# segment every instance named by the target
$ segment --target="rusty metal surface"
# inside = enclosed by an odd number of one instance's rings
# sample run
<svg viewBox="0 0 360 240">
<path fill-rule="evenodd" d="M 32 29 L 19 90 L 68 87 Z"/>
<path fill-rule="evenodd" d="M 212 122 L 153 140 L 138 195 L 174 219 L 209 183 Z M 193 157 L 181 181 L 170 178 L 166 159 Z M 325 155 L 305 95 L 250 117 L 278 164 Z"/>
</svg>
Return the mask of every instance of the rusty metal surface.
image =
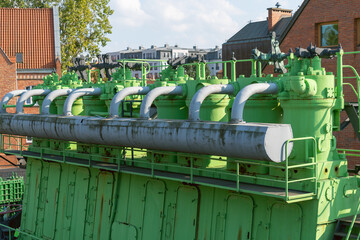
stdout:
<svg viewBox="0 0 360 240">
<path fill-rule="evenodd" d="M 179 120 L 139 120 L 122 118 L 104 119 L 105 118 L 76 116 L 70 117 L 49 115 L 15 114 L 0 114 L 0 133 L 12 134 L 26 136 L 99 144 L 106 144 L 116 146 L 134 147 L 158 150 L 173 151 L 201 154 L 205 154 L 252 159 L 267 160 L 278 162 L 285 160 L 284 143 L 292 137 L 292 130 L 289 124 L 272 124 L 250 123 L 233 124 L 218 122 L 186 122 Z M 288 154 L 292 151 L 289 149 Z"/>
</svg>

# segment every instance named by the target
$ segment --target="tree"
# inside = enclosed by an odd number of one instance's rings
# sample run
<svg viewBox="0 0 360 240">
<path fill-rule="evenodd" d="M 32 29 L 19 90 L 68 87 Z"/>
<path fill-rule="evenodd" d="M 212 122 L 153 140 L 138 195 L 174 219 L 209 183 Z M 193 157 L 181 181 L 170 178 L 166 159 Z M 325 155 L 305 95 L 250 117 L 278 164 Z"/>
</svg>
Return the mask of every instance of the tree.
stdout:
<svg viewBox="0 0 360 240">
<path fill-rule="evenodd" d="M 90 57 L 94 57 L 100 53 L 100 46 L 104 46 L 111 40 L 106 35 L 111 33 L 111 26 L 108 17 L 113 14 L 113 10 L 109 6 L 109 0 L 0 0 L 0 7 L 34 8 L 41 8 L 59 6 L 60 24 L 60 30 L 62 62 L 63 69 L 72 65 L 72 58 L 84 53 L 88 53 Z"/>
<path fill-rule="evenodd" d="M 185 73 L 190 77 L 195 79 L 196 77 L 196 66 L 194 65 L 184 65 Z M 211 72 L 208 65 L 206 63 L 205 69 L 205 73 L 206 77 L 210 76 L 211 74 Z"/>
</svg>

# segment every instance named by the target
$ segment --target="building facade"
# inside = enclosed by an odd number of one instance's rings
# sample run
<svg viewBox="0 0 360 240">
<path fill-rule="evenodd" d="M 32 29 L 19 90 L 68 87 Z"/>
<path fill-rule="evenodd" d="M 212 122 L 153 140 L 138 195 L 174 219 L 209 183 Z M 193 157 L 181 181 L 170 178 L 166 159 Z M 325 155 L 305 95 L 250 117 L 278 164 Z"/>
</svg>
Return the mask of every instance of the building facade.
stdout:
<svg viewBox="0 0 360 240">
<path fill-rule="evenodd" d="M 223 44 L 224 60 L 231 60 L 231 53 L 234 52 L 237 59 L 245 59 L 250 57 L 251 49 L 256 47 L 263 52 L 268 52 L 270 49 L 270 31 L 276 31 L 281 48 L 283 52 L 299 47 L 306 48 L 311 42 L 319 47 L 330 48 L 337 48 L 340 43 L 345 52 L 360 51 L 360 9 L 360 1 L 356 0 L 337 1 L 335 0 L 305 0 L 292 17 L 291 10 L 286 10 L 275 8 L 268 8 L 268 17 L 266 21 L 250 23 L 243 28 L 225 43 Z M 338 148 L 360 149 L 360 142 L 351 124 L 349 124 L 346 128 L 339 132 L 335 132 Z M 354 66 L 359 73 L 360 54 L 343 56 L 344 64 Z M 337 71 L 337 63 L 336 59 L 322 59 L 322 65 L 328 72 L 332 72 L 336 77 Z M 357 102 L 357 98 L 352 89 L 348 86 L 344 86 L 345 102 Z M 237 74 L 250 74 L 250 65 L 239 69 Z M 266 74 L 273 73 L 273 65 L 265 65 L 263 71 Z M 344 82 L 349 82 L 355 87 L 357 84 L 355 79 L 345 79 Z M 343 76 L 348 77 L 354 76 L 353 72 L 345 70 Z M 341 115 L 341 121 L 345 121 L 348 117 L 344 110 Z M 349 161 L 350 165 L 356 163 Z"/>
<path fill-rule="evenodd" d="M 277 35 L 277 39 L 279 40 L 283 34 L 286 28 L 290 22 L 292 18 L 292 10 L 277 8 L 268 8 L 268 15 L 267 20 L 255 22 L 251 22 L 246 25 L 241 29 L 227 41 L 222 45 L 223 53 L 223 60 L 229 60 L 234 57 L 237 59 L 249 59 L 251 56 L 251 50 L 256 48 L 263 52 L 269 52 L 271 48 L 270 43 L 271 32 L 275 31 Z M 237 75 L 242 74 L 248 77 L 251 73 L 251 63 L 237 63 L 236 67 L 237 71 Z"/>
<path fill-rule="evenodd" d="M 146 77 L 150 79 L 155 79 L 160 77 L 160 73 L 163 69 L 167 67 L 167 62 L 169 59 L 173 59 L 185 56 L 189 56 L 202 55 L 207 62 L 215 62 L 222 61 L 222 49 L 217 46 L 212 49 L 200 49 L 195 46 L 192 48 L 182 48 L 177 45 L 173 46 L 167 45 L 169 44 L 164 44 L 161 48 L 153 45 L 149 48 L 145 48 L 140 45 L 138 49 L 133 49 L 129 47 L 127 49 L 120 51 L 106 53 L 110 55 L 113 61 L 124 59 L 146 59 L 150 67 L 149 72 Z M 209 63 L 209 68 L 211 71 L 211 75 L 215 75 L 222 70 L 222 65 L 215 63 L 213 64 Z M 141 77 L 141 71 L 134 71 L 132 76 L 137 78 Z"/>
<path fill-rule="evenodd" d="M 17 89 L 31 89 L 33 85 L 36 85 L 42 82 L 43 77 L 56 71 L 61 76 L 61 56 L 60 41 L 59 18 L 59 13 L 57 8 L 30 9 L 0 8 L 0 60 L 2 63 L 0 69 L 0 86 L 1 90 L 0 95 L 1 98 L 9 91 Z M 39 110 L 33 108 L 25 110 L 28 112 L 35 112 Z M 15 99 L 9 104 L 14 104 Z M 10 113 L 14 109 L 9 109 Z"/>
<path fill-rule="evenodd" d="M 360 1 L 356 0 L 337 1 L 335 0 L 305 0 L 290 23 L 289 24 L 280 39 L 280 47 L 283 51 L 287 51 L 288 49 L 300 46 L 306 48 L 311 42 L 320 47 L 331 48 L 337 47 L 340 43 L 345 52 L 360 51 Z M 351 124 L 349 124 L 345 129 L 339 132 L 335 132 L 338 148 L 360 149 L 360 142 L 357 137 Z M 360 53 L 353 55 L 345 55 L 343 58 L 344 64 L 354 66 L 359 73 L 360 69 Z M 329 72 L 337 73 L 337 63 L 336 59 L 322 59 L 322 66 Z M 345 102 L 357 102 L 357 98 L 352 89 L 348 86 L 344 86 Z M 348 82 L 356 87 L 356 79 L 344 79 L 344 82 Z M 344 76 L 349 77 L 355 75 L 350 71 L 344 71 Z M 347 113 L 342 111 L 342 121 L 348 118 Z M 270 73 L 272 70 L 272 66 L 267 66 L 264 71 Z"/>
</svg>

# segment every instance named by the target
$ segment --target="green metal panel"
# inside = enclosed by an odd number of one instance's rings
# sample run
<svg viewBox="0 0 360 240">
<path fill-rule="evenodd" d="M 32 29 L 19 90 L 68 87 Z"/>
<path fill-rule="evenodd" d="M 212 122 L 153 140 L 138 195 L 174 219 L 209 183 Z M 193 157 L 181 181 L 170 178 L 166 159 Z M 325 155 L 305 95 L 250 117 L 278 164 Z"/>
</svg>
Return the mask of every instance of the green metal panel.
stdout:
<svg viewBox="0 0 360 240">
<path fill-rule="evenodd" d="M 42 162 L 36 160 L 32 161 L 31 159 L 27 162 L 26 187 L 27 191 L 25 191 L 23 204 L 26 205 L 33 206 L 23 210 L 22 219 L 23 226 L 24 230 L 30 233 L 35 233 L 35 231 L 38 220 L 37 216 L 38 212 L 38 206 L 40 190 L 40 186 L 41 182 L 40 182 L 42 170 Z"/>
<path fill-rule="evenodd" d="M 271 209 L 270 232 L 270 236 L 269 240 L 299 240 L 301 239 L 302 215 L 302 211 L 300 207 L 295 204 L 275 203 Z"/>
<path fill-rule="evenodd" d="M 59 186 L 60 180 L 61 168 L 60 164 L 54 163 L 49 163 L 48 172 L 49 170 L 48 176 L 51 176 L 48 180 L 44 212 L 45 212 L 44 218 L 44 222 L 45 226 L 43 230 L 43 236 L 47 238 L 54 238 L 56 221 L 57 211 L 58 207 L 59 193 Z"/>
<path fill-rule="evenodd" d="M 197 216 L 198 212 L 198 190 L 194 187 L 189 187 L 183 186 L 185 187 L 179 187 L 177 191 L 176 210 L 174 228 L 174 240 L 192 239 L 196 239 Z"/>
<path fill-rule="evenodd" d="M 75 186 L 76 192 L 74 193 L 73 212 L 71 219 L 71 226 L 70 239 L 80 239 L 84 236 L 85 224 L 87 203 L 88 190 L 89 180 L 89 170 L 85 168 L 78 168 L 76 171 L 76 177 Z"/>
<path fill-rule="evenodd" d="M 95 216 L 94 233 L 94 239 L 104 239 L 108 238 L 109 234 L 109 228 L 104 226 L 111 226 L 110 220 L 112 204 L 113 197 L 114 175 L 109 172 L 100 172 L 98 179 L 97 190 L 96 203 L 95 207 L 96 207 L 94 218 Z"/>
<path fill-rule="evenodd" d="M 246 196 L 234 195 L 229 195 L 227 202 L 226 222 L 225 227 L 225 239 L 251 239 L 252 222 L 253 212 L 253 201 L 250 197 Z"/>
<path fill-rule="evenodd" d="M 143 224 L 142 233 L 142 239 L 161 239 L 162 227 L 163 222 L 165 193 L 165 184 L 161 181 L 149 180 L 146 185 L 146 190 L 144 210 Z"/>
<path fill-rule="evenodd" d="M 136 227 L 133 226 L 125 223 L 118 222 L 114 222 L 112 226 L 111 237 L 112 240 L 122 239 L 131 240 L 136 240 L 137 238 L 137 231 Z"/>
</svg>

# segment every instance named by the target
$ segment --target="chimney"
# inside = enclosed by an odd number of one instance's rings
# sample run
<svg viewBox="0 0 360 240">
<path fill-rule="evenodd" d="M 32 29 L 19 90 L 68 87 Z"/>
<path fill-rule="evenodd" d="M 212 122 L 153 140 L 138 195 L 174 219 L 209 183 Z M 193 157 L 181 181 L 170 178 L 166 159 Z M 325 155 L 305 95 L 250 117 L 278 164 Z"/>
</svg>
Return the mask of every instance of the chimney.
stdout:
<svg viewBox="0 0 360 240">
<path fill-rule="evenodd" d="M 268 29 L 270 31 L 272 31 L 274 27 L 279 20 L 284 17 L 291 17 L 292 15 L 292 10 L 287 9 L 275 8 L 268 8 Z"/>
</svg>

